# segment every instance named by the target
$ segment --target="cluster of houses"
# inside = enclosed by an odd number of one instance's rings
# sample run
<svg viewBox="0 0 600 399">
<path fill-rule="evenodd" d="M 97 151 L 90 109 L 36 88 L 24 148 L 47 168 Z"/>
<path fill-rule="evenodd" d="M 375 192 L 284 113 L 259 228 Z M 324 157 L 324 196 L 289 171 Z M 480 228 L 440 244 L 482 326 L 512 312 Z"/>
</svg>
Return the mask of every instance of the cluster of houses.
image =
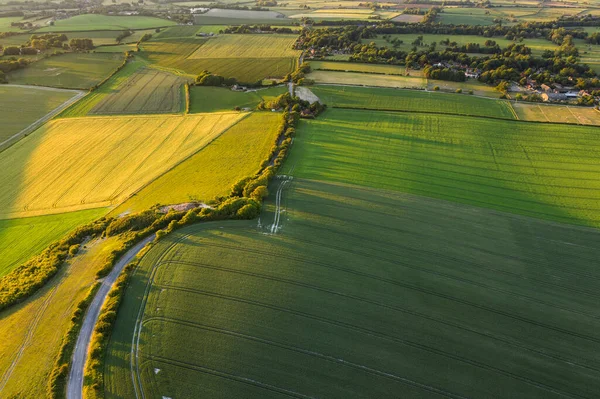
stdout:
<svg viewBox="0 0 600 399">
<path fill-rule="evenodd" d="M 556 83 L 551 87 L 545 84 L 537 85 L 533 82 L 529 82 L 526 87 L 526 89 L 540 95 L 543 101 L 547 102 L 576 100 L 577 98 L 589 95 L 588 91 L 582 90 L 578 90 L 571 86 L 563 86 L 557 83 Z"/>
</svg>

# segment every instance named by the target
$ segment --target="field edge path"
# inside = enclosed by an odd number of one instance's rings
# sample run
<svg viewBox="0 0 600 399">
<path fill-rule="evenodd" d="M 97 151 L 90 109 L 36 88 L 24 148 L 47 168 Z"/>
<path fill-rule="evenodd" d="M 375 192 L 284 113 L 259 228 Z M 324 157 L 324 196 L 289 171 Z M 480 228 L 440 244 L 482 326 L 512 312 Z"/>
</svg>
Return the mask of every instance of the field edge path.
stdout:
<svg viewBox="0 0 600 399">
<path fill-rule="evenodd" d="M 66 399 L 82 399 L 82 394 L 84 378 L 84 370 L 87 358 L 87 354 L 93 331 L 99 317 L 101 309 L 110 290 L 123 269 L 142 249 L 145 245 L 154 239 L 154 235 L 151 235 L 137 244 L 125 253 L 117 262 L 107 277 L 105 277 L 98 291 L 90 305 L 85 315 L 77 340 L 75 349 L 72 358 L 67 385 Z"/>
</svg>

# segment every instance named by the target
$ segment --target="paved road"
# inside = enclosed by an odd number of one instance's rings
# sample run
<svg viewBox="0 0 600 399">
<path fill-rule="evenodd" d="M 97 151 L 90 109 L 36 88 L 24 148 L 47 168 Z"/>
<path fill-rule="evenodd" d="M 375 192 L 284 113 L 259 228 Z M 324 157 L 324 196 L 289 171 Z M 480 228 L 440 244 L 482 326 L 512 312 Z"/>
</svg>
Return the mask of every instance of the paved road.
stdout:
<svg viewBox="0 0 600 399">
<path fill-rule="evenodd" d="M 89 307 L 86 313 L 81 330 L 78 337 L 72 361 L 67 388 L 67 399 L 81 399 L 82 395 L 84 370 L 88 349 L 94 328 L 98 319 L 103 304 L 109 291 L 125 266 L 132 261 L 132 260 L 143 247 L 155 237 L 152 235 L 138 243 L 121 257 L 107 277 L 103 281 L 101 286 Z"/>
</svg>

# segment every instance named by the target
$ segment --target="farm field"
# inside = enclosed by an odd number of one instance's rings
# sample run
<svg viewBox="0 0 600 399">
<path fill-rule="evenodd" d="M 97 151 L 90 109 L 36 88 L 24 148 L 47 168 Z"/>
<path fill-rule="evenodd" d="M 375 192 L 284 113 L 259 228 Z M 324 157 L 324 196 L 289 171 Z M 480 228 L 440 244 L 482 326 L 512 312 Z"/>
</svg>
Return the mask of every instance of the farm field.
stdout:
<svg viewBox="0 0 600 399">
<path fill-rule="evenodd" d="M 94 50 L 95 53 L 124 53 L 129 51 L 133 51 L 137 50 L 135 44 L 122 44 L 120 45 L 107 45 L 96 47 Z"/>
<path fill-rule="evenodd" d="M 141 16 L 111 16 L 96 14 L 86 14 L 74 16 L 69 18 L 56 21 L 54 26 L 48 26 L 38 29 L 37 32 L 56 32 L 104 30 L 117 30 L 121 31 L 125 29 L 145 29 L 175 25 L 176 23 L 169 20 L 151 17 Z"/>
<path fill-rule="evenodd" d="M 150 62 L 160 67 L 183 72 L 192 76 L 196 76 L 205 70 L 222 76 L 236 78 L 239 82 L 251 83 L 270 77 L 282 77 L 295 68 L 300 53 L 280 47 L 287 44 L 291 45 L 295 39 L 283 36 L 273 41 L 274 37 L 270 35 L 257 36 L 253 35 L 223 35 L 215 38 L 207 39 L 190 38 L 157 40 L 144 43 L 142 56 Z M 251 56 L 251 58 L 234 57 L 241 53 Z"/>
<path fill-rule="evenodd" d="M 10 26 L 12 22 L 18 22 L 23 20 L 23 17 L 0 17 L 0 32 L 10 32 L 19 31 L 21 30 L 17 27 Z"/>
<path fill-rule="evenodd" d="M 78 303 L 86 296 L 94 281 L 96 272 L 103 267 L 110 252 L 118 247 L 121 241 L 120 237 L 112 237 L 108 239 L 91 241 L 82 248 L 77 256 L 66 263 L 52 280 L 33 296 L 22 303 L 0 313 L 0 338 L 2 342 L 0 346 L 0 397 L 38 398 L 46 397 L 46 386 L 63 338 L 70 326 L 70 319 Z M 11 373 L 10 367 L 14 361 L 14 366 Z"/>
<path fill-rule="evenodd" d="M 0 86 L 0 120 L 2 120 L 2 128 L 0 132 L 0 149 L 3 142 L 24 129 L 75 96 L 78 92 L 59 90 L 49 90 L 33 87 L 29 88 L 5 86 Z"/>
<path fill-rule="evenodd" d="M 62 55 L 46 58 L 36 62 L 23 69 L 16 70 L 7 75 L 9 82 L 15 84 L 23 84 L 45 86 L 74 89 L 88 89 L 100 82 L 108 76 L 123 62 L 124 54 L 100 53 L 68 53 Z"/>
<path fill-rule="evenodd" d="M 63 214 L 33 217 L 28 218 L 0 220 L 0 277 L 6 274 L 33 256 L 39 253 L 51 243 L 58 240 L 79 226 L 87 223 L 105 214 L 108 210 L 100 208 L 100 209 L 87 210 Z"/>
<path fill-rule="evenodd" d="M 92 40 L 95 46 L 110 45 L 117 44 L 116 37 L 122 33 L 122 31 L 116 30 L 107 30 L 105 31 L 78 31 L 66 32 L 66 34 L 69 39 L 78 38 L 88 38 Z M 97 49 L 93 50 L 97 52 Z"/>
<path fill-rule="evenodd" d="M 225 9 L 218 9 L 214 8 L 203 14 L 194 15 L 194 25 L 230 25 L 253 24 L 271 24 L 286 25 L 291 24 L 293 20 L 288 19 L 282 14 L 272 11 L 231 10 Z"/>
<path fill-rule="evenodd" d="M 219 196 L 228 194 L 233 184 L 245 177 L 252 175 L 258 170 L 261 163 L 268 155 L 275 141 L 281 120 L 281 115 L 268 112 L 251 114 L 234 125 L 200 151 L 173 169 L 158 178 L 114 210 L 112 214 L 117 215 L 123 212 L 131 212 L 142 211 L 151 207 L 156 204 L 176 204 L 194 201 L 210 201 Z"/>
<path fill-rule="evenodd" d="M 295 163 L 294 177 L 357 184 L 376 188 L 400 191 L 551 220 L 597 227 L 600 226 L 600 184 L 596 178 L 600 170 L 598 139 L 598 129 L 593 127 L 540 124 L 472 117 L 332 109 L 316 120 L 302 123 L 284 172 Z"/>
<path fill-rule="evenodd" d="M 463 94 L 456 94 L 410 90 L 402 90 L 382 88 L 372 88 L 329 86 L 314 86 L 309 89 L 321 100 L 330 107 L 353 108 L 363 108 L 375 110 L 395 110 L 417 112 L 428 112 L 480 116 L 486 116 L 498 118 L 515 119 L 514 113 L 509 102 L 504 100 L 483 99 Z"/>
<path fill-rule="evenodd" d="M 262 234 L 255 221 L 207 223 L 186 228 L 166 236 L 143 259 L 128 288 L 111 339 L 104 372 L 108 398 L 134 397 L 130 351 L 141 299 L 145 298 L 139 346 L 132 346 L 139 360 L 133 364 L 133 373 L 139 377 L 146 397 L 276 398 L 286 396 L 298 397 L 391 398 L 401 391 L 405 397 L 497 397 L 509 390 L 515 396 L 531 398 L 588 397 L 600 389 L 597 353 L 599 334 L 595 290 L 598 231 L 548 222 L 447 202 L 393 192 L 295 178 L 283 193 L 285 208 L 283 227 L 278 235 Z M 298 159 L 297 169 L 312 159 L 305 151 Z M 261 223 L 267 225 L 274 215 L 262 213 Z M 152 286 L 145 297 L 146 283 L 152 275 Z"/>
<path fill-rule="evenodd" d="M 435 21 L 444 24 L 451 24 L 458 25 L 462 24 L 471 25 L 492 25 L 496 16 L 491 14 L 485 15 L 485 9 L 479 8 L 451 8 L 445 7 L 442 13 L 439 14 Z"/>
<path fill-rule="evenodd" d="M 189 116 L 146 116 L 70 118 L 54 120 L 6 150 L 0 160 L 0 169 L 6 172 L 0 180 L 4 189 L 0 193 L 0 218 L 10 218 L 58 213 L 117 205 L 150 182 L 199 150 L 242 117 L 242 113 L 214 113 Z"/>
<path fill-rule="evenodd" d="M 398 88 L 425 88 L 427 85 L 427 81 L 424 77 L 408 76 L 383 75 L 349 72 L 320 71 L 316 70 L 306 75 L 306 78 L 312 80 L 316 83 L 322 83 L 348 85 L 367 86 Z"/>
<path fill-rule="evenodd" d="M 278 86 L 270 88 L 243 92 L 235 91 L 224 88 L 204 86 L 192 86 L 190 89 L 190 113 L 206 112 L 227 111 L 233 110 L 235 107 L 244 108 L 255 108 L 262 101 L 268 101 L 288 91 L 287 86 Z"/>
<path fill-rule="evenodd" d="M 125 82 L 105 97 L 91 110 L 90 114 L 102 115 L 113 114 L 140 114 L 173 113 L 182 112 L 184 108 L 182 85 L 186 81 L 179 76 L 147 68 L 137 71 Z"/>
<path fill-rule="evenodd" d="M 526 103 L 521 102 L 519 103 L 514 103 L 513 107 L 519 119 L 533 121 L 570 123 L 588 125 L 600 125 L 600 112 L 590 107 L 566 106 L 546 105 Z"/>
<path fill-rule="evenodd" d="M 468 79 L 464 82 L 459 82 L 436 80 L 428 79 L 427 84 L 427 90 L 433 90 L 437 86 L 441 91 L 454 92 L 459 89 L 463 91 L 463 93 L 467 93 L 472 90 L 474 95 L 498 99 L 501 94 L 493 87 L 480 82 L 474 79 Z"/>
<path fill-rule="evenodd" d="M 366 64 L 347 62 L 316 61 L 315 61 L 309 61 L 312 70 L 323 70 L 349 72 L 359 72 L 379 74 L 398 75 L 405 75 L 405 68 L 402 66 L 385 65 L 371 64 Z"/>
</svg>

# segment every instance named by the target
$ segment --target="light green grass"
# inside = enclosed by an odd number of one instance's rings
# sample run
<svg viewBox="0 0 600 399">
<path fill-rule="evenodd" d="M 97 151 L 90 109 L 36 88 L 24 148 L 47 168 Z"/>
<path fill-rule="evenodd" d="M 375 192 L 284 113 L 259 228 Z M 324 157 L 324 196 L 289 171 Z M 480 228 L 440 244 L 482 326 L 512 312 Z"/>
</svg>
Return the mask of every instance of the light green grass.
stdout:
<svg viewBox="0 0 600 399">
<path fill-rule="evenodd" d="M 366 86 L 380 87 L 399 88 L 426 88 L 428 79 L 418 76 L 381 75 L 375 74 L 370 74 L 354 72 L 348 72 L 326 71 L 316 70 L 306 75 L 306 78 L 312 80 L 317 83 L 322 83 L 343 85 Z"/>
<path fill-rule="evenodd" d="M 45 216 L 17 219 L 0 220 L 0 276 L 3 276 L 33 256 L 39 253 L 51 243 L 60 239 L 70 231 L 99 217 L 106 213 L 107 209 L 94 209 L 69 213 Z"/>
<path fill-rule="evenodd" d="M 148 278 L 153 278 L 141 318 L 143 322 L 137 356 L 145 397 L 277 398 L 281 397 L 368 398 L 406 398 L 495 397 L 509 391 L 515 396 L 539 399 L 594 395 L 600 388 L 596 350 L 600 327 L 597 317 L 596 280 L 599 276 L 597 265 L 599 231 L 566 226 L 398 193 L 295 179 L 283 190 L 283 228 L 276 236 L 261 233 L 256 221 L 222 222 L 195 225 L 165 237 L 144 257 L 127 290 L 111 339 L 105 369 L 107 398 L 134 397 L 131 365 L 132 334 Z M 260 222 L 267 227 L 274 215 L 263 212 Z M 306 153 L 297 167 L 311 160 Z"/>
<path fill-rule="evenodd" d="M 26 88 L 20 87 L 0 86 L 0 119 L 2 122 L 2 128 L 0 131 L 0 143 L 19 132 L 61 105 L 73 97 L 77 92 L 57 90 L 46 90 L 38 88 Z"/>
<path fill-rule="evenodd" d="M 1 17 L 0 20 L 0 32 L 8 32 L 21 31 L 20 27 L 15 27 L 11 26 L 12 21 L 13 22 L 21 22 L 23 21 L 23 17 Z"/>
<path fill-rule="evenodd" d="M 510 103 L 505 100 L 482 99 L 464 94 L 459 94 L 378 88 L 343 87 L 339 86 L 315 86 L 310 88 L 313 93 L 319 97 L 321 101 L 329 106 L 349 108 L 363 108 L 377 110 L 419 111 L 478 116 L 486 116 L 509 119 L 515 119 Z"/>
<path fill-rule="evenodd" d="M 224 111 L 232 110 L 236 107 L 243 108 L 254 108 L 262 101 L 268 101 L 273 99 L 279 95 L 284 93 L 288 90 L 286 86 L 279 86 L 271 88 L 242 92 L 233 91 L 226 88 L 199 86 L 192 86 L 190 89 L 190 113 Z"/>
<path fill-rule="evenodd" d="M 122 44 L 120 45 L 108 45 L 97 47 L 94 50 L 95 53 L 124 53 L 129 51 L 133 51 L 137 50 L 135 44 Z"/>
<path fill-rule="evenodd" d="M 403 75 L 406 69 L 402 66 L 385 65 L 371 64 L 365 64 L 349 62 L 339 62 L 317 61 L 310 61 L 311 70 L 331 70 L 338 71 L 359 72 L 394 75 Z"/>
<path fill-rule="evenodd" d="M 142 16 L 111 16 L 96 14 L 84 14 L 56 21 L 54 26 L 47 26 L 40 29 L 36 32 L 55 32 L 82 31 L 105 30 L 144 29 L 171 26 L 177 23 L 164 19 Z"/>
<path fill-rule="evenodd" d="M 35 85 L 77 89 L 87 89 L 99 83 L 108 76 L 123 62 L 124 54 L 102 53 L 68 53 L 60 55 L 45 58 L 30 65 L 25 68 L 9 73 L 7 77 L 10 83 Z"/>
<path fill-rule="evenodd" d="M 175 204 L 193 201 L 209 201 L 219 196 L 228 194 L 232 185 L 242 178 L 252 175 L 257 172 L 262 161 L 268 156 L 269 152 L 275 141 L 282 115 L 263 112 L 253 113 L 230 128 L 206 147 L 170 171 L 158 178 L 113 211 L 115 215 L 128 211 L 133 212 L 145 210 L 156 204 Z"/>
<path fill-rule="evenodd" d="M 600 125 L 600 111 L 590 107 L 567 106 L 559 105 L 549 105 L 521 102 L 513 103 L 513 107 L 519 119 L 532 121 L 555 122 L 590 125 Z"/>
<path fill-rule="evenodd" d="M 286 166 L 290 167 L 301 159 L 294 171 L 295 177 L 351 183 L 372 187 L 406 192 L 558 221 L 600 227 L 600 209 L 596 206 L 600 198 L 600 183 L 596 177 L 600 171 L 600 147 L 598 143 L 600 132 L 594 127 L 541 124 L 458 116 L 397 113 L 332 109 L 317 120 L 303 122 Z"/>
<path fill-rule="evenodd" d="M 492 14 L 486 15 L 485 13 L 485 9 L 481 8 L 444 8 L 442 13 L 439 14 L 435 21 L 443 24 L 466 25 L 493 25 L 493 20 L 497 17 Z"/>
</svg>

